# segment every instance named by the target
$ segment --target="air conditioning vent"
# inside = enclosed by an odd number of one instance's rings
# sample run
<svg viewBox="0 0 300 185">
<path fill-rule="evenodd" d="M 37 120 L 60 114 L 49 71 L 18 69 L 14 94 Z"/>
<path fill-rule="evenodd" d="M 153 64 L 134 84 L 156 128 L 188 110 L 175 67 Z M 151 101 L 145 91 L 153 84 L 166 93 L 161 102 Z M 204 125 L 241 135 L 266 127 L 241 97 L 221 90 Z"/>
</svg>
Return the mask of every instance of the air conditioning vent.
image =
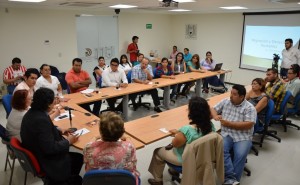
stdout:
<svg viewBox="0 0 300 185">
<path fill-rule="evenodd" d="M 89 2 L 64 2 L 66 3 L 61 3 L 58 5 L 63 6 L 79 7 L 90 7 L 100 5 L 103 3 Z"/>
</svg>

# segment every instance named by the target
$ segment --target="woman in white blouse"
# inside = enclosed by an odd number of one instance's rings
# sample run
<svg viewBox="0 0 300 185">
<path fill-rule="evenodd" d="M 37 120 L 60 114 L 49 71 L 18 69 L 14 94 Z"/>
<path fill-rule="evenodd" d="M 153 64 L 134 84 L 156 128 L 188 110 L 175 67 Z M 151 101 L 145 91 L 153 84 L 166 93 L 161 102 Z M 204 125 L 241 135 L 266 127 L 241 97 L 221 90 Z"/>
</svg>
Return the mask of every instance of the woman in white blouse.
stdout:
<svg viewBox="0 0 300 185">
<path fill-rule="evenodd" d="M 55 96 L 62 97 L 62 88 L 60 83 L 57 77 L 51 75 L 51 70 L 49 65 L 47 64 L 43 64 L 40 68 L 40 70 L 41 76 L 37 79 L 36 86 L 37 89 L 42 88 L 40 87 L 48 88 L 54 91 Z"/>
<path fill-rule="evenodd" d="M 119 68 L 123 69 L 125 72 L 127 76 L 127 74 L 132 68 L 132 65 L 130 61 L 129 63 L 127 56 L 124 54 L 122 55 L 121 55 L 120 59 L 120 63 Z"/>
</svg>

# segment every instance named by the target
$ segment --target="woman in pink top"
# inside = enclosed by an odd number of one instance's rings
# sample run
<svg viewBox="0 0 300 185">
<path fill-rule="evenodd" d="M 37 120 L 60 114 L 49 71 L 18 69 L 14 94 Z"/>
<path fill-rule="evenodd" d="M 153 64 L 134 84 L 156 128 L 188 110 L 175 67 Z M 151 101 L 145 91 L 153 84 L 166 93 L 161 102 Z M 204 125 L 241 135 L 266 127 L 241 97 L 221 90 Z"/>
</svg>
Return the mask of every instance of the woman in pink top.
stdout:
<svg viewBox="0 0 300 185">
<path fill-rule="evenodd" d="M 85 166 L 86 171 L 94 169 L 122 169 L 130 171 L 134 175 L 136 176 L 136 181 L 138 185 L 139 172 L 137 171 L 136 166 L 137 161 L 136 156 L 136 151 L 134 145 L 130 141 L 126 140 L 122 137 L 125 131 L 124 126 L 124 122 L 120 116 L 113 112 L 109 112 L 100 115 L 101 123 L 99 127 L 100 134 L 100 138 L 94 141 L 87 144 L 83 150 Z"/>
</svg>

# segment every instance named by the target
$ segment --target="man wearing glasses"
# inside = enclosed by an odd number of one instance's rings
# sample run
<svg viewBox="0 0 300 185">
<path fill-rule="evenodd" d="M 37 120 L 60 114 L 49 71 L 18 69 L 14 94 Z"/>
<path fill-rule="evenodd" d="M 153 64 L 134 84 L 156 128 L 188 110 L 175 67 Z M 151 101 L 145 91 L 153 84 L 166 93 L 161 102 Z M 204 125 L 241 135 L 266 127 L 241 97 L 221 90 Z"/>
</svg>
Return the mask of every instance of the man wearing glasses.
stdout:
<svg viewBox="0 0 300 185">
<path fill-rule="evenodd" d="M 104 70 L 102 74 L 102 87 L 114 87 L 117 89 L 122 88 L 126 88 L 128 85 L 128 81 L 125 73 L 123 69 L 118 68 L 119 66 L 119 61 L 117 58 L 113 58 L 110 63 L 110 67 Z M 116 111 L 123 112 L 123 99 L 121 102 L 116 108 L 115 106 L 116 100 L 120 98 L 121 97 L 117 97 L 113 98 L 107 99 L 107 101 L 111 111 Z"/>
</svg>

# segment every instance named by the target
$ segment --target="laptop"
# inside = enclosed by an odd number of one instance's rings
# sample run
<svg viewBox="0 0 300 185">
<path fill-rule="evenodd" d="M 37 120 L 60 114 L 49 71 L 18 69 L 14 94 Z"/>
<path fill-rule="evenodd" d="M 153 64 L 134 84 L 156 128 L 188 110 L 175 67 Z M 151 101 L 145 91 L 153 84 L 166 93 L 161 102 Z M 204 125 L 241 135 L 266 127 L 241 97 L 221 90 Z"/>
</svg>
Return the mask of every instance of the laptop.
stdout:
<svg viewBox="0 0 300 185">
<path fill-rule="evenodd" d="M 216 64 L 214 69 L 211 71 L 217 71 L 221 70 L 223 63 L 219 63 L 217 64 Z"/>
</svg>

